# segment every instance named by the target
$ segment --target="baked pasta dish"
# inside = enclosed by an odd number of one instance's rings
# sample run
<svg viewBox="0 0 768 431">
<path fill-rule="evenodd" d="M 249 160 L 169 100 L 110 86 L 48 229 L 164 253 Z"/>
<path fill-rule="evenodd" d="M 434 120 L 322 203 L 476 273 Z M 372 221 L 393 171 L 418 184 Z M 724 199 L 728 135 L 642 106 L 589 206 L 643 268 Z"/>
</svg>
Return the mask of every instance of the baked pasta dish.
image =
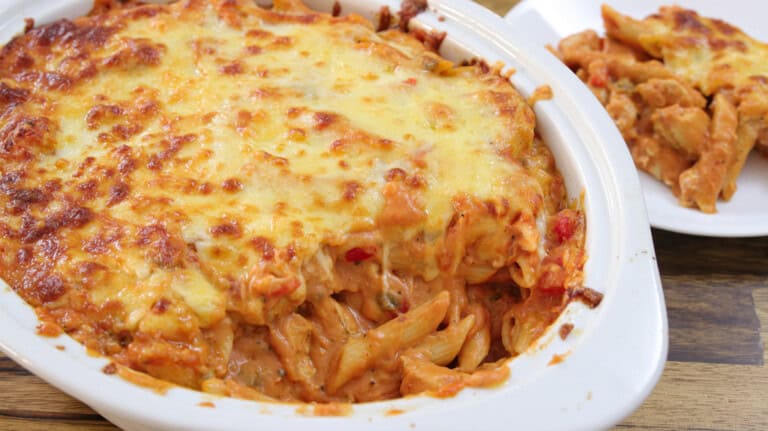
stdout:
<svg viewBox="0 0 768 431">
<path fill-rule="evenodd" d="M 768 157 L 768 45 L 752 39 L 737 28 L 720 20 L 701 17 L 695 12 L 675 6 L 661 7 L 658 13 L 641 20 L 630 18 L 605 5 L 602 12 L 606 35 L 602 38 L 592 29 L 565 38 L 559 43 L 558 55 L 584 81 L 603 104 L 623 135 L 637 166 L 671 188 L 681 205 L 698 209 L 706 213 L 715 213 L 718 198 L 728 201 L 736 191 L 736 179 L 753 149 Z"/>
<path fill-rule="evenodd" d="M 489 386 L 503 381 L 510 371 L 504 361 L 528 349 L 572 298 L 596 296 L 583 288 L 585 219 L 577 204 L 567 201 L 565 186 L 549 150 L 536 135 L 534 112 L 500 71 L 477 61 L 457 66 L 421 43 L 437 40 L 397 30 L 396 14 L 386 14 L 393 28 L 378 28 L 357 15 L 339 16 L 312 11 L 296 0 L 278 0 L 268 9 L 247 0 L 184 0 L 163 6 L 100 1 L 89 16 L 29 28 L 3 48 L 0 57 L 0 276 L 36 310 L 44 334 L 66 333 L 119 366 L 204 392 L 250 399 L 313 402 L 364 402 L 426 392 L 446 397 L 467 386 Z"/>
</svg>

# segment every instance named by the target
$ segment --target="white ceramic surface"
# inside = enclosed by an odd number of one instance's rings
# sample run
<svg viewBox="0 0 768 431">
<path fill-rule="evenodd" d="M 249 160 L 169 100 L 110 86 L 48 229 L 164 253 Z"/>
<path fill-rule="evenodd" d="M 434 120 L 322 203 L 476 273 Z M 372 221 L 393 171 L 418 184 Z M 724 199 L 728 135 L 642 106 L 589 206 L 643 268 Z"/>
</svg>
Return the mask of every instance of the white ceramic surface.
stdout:
<svg viewBox="0 0 768 431">
<path fill-rule="evenodd" d="M 642 18 L 656 11 L 662 5 L 675 4 L 696 10 L 703 16 L 716 17 L 738 26 L 748 34 L 758 39 L 768 42 L 768 28 L 765 24 L 765 18 L 768 14 L 768 2 L 751 0 L 524 0 L 510 11 L 505 18 L 516 34 L 540 45 L 550 44 L 555 46 L 562 37 L 587 29 L 593 29 L 602 33 L 603 26 L 600 14 L 600 5 L 606 3 L 623 13 L 638 18 Z M 640 173 L 641 184 L 644 192 L 650 222 L 654 227 L 677 232 L 699 235 L 721 237 L 744 237 L 768 235 L 768 161 L 752 153 L 738 180 L 738 190 L 730 202 L 718 201 L 718 214 L 704 214 L 699 211 L 679 206 L 675 197 L 669 189 L 648 174 Z M 624 145 L 622 140 L 610 144 Z M 768 75 L 768 63 L 765 70 Z"/>
<path fill-rule="evenodd" d="M 456 60 L 477 55 L 490 61 L 501 60 L 518 70 L 511 79 L 524 94 L 531 94 L 537 85 L 550 84 L 555 99 L 536 104 L 540 132 L 552 149 L 573 198 L 584 192 L 588 225 L 586 285 L 606 294 L 600 307 L 591 311 L 578 302 L 572 304 L 534 347 L 510 363 L 511 379 L 494 389 L 466 389 L 453 398 L 435 399 L 424 396 L 358 405 L 346 417 L 315 417 L 298 414 L 295 405 L 269 404 L 214 397 L 185 389 L 173 389 L 163 396 L 100 372 L 107 360 L 86 355 L 83 348 L 67 336 L 51 339 L 35 336 L 35 314 L 5 285 L 0 286 L 0 349 L 27 368 L 64 391 L 80 399 L 126 430 L 204 430 L 301 429 L 324 430 L 398 429 L 419 430 L 515 429 L 530 430 L 594 430 L 607 428 L 624 418 L 641 403 L 659 379 L 667 353 L 667 318 L 650 232 L 638 179 L 624 146 L 606 145 L 621 139 L 610 119 L 585 87 L 538 43 L 531 43 L 513 32 L 498 16 L 466 0 L 431 0 L 429 11 L 417 17 L 418 24 L 448 31 L 443 54 Z M 23 26 L 17 21 L 24 16 L 42 17 L 73 16 L 87 9 L 87 0 L 10 0 L 24 10 L 20 13 L 6 1 L 0 4 L 0 37 Z M 370 17 L 384 4 L 398 11 L 399 0 L 342 0 L 343 12 L 355 11 Z M 576 328 L 564 342 L 556 335 L 560 324 L 570 322 Z M 333 0 L 311 0 L 310 6 L 329 11 Z M 554 354 L 568 355 L 560 365 L 548 365 Z M 215 402 L 215 409 L 198 407 L 204 399 Z M 386 415 L 390 409 L 404 410 L 404 414 Z M 57 343 L 67 347 L 63 352 L 54 348 Z M 11 26 L 1 26 L 10 19 Z"/>
</svg>

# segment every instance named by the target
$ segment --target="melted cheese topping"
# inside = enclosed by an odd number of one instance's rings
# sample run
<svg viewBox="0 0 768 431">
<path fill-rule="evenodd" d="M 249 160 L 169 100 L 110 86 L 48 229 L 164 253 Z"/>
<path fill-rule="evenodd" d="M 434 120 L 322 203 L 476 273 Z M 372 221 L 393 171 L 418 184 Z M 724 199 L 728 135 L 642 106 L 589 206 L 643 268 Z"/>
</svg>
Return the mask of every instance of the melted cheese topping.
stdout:
<svg viewBox="0 0 768 431">
<path fill-rule="evenodd" d="M 541 237 L 536 225 L 564 208 L 564 189 L 548 150 L 533 137 L 534 114 L 507 80 L 475 66 L 457 68 L 400 32 L 374 33 L 371 24 L 355 16 L 336 18 L 310 11 L 296 3 L 280 2 L 270 11 L 244 1 L 186 1 L 170 5 L 127 8 L 34 29 L 8 43 L 0 57 L 2 204 L 0 262 L 3 277 L 47 319 L 118 362 L 180 384 L 217 390 L 207 379 L 233 377 L 244 383 L 248 363 L 270 364 L 282 344 L 270 337 L 274 350 L 264 353 L 247 343 L 264 335 L 242 335 L 266 325 L 274 338 L 287 318 L 295 330 L 307 315 L 295 311 L 305 303 L 319 309 L 337 292 L 364 293 L 347 304 L 363 331 L 428 300 L 450 283 L 482 283 L 494 277 L 530 290 L 547 271 L 561 271 L 547 310 L 559 309 L 564 286 L 577 286 L 584 253 L 573 254 L 542 270 L 540 263 L 557 244 L 580 250 L 584 227 L 578 212 L 565 214 L 567 236 L 557 234 L 554 246 Z M 310 378 L 292 369 L 293 360 L 280 356 L 290 379 L 315 382 L 299 391 L 288 385 L 245 383 L 280 399 L 329 400 L 319 381 L 345 382 L 322 366 Z M 515 341 L 503 341 L 510 354 L 521 351 L 555 315 L 541 310 Z M 337 398 L 358 400 L 360 391 L 353 387 Z M 455 320 L 463 316 L 461 298 L 454 297 Z M 336 345 L 351 335 L 338 335 Z"/>
<path fill-rule="evenodd" d="M 755 80 L 768 77 L 768 45 L 750 37 L 737 28 L 719 19 L 701 17 L 694 11 L 672 6 L 662 7 L 658 13 L 640 21 L 622 15 L 606 5 L 603 12 L 608 35 L 629 43 L 640 46 L 653 56 L 663 59 L 666 66 L 680 76 L 686 77 L 706 95 L 711 95 L 723 88 L 737 88 L 754 84 Z"/>
</svg>

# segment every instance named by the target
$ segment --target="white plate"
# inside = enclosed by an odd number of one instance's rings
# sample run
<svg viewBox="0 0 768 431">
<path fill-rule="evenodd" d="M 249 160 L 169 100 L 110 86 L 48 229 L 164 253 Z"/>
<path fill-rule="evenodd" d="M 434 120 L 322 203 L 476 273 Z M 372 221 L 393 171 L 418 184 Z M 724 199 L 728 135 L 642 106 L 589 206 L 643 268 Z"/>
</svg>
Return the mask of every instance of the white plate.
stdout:
<svg viewBox="0 0 768 431">
<path fill-rule="evenodd" d="M 510 363 L 511 379 L 495 389 L 465 389 L 452 399 L 435 399 L 423 396 L 354 406 L 351 415 L 343 417 L 307 417 L 297 413 L 296 406 L 217 398 L 186 389 L 172 389 L 164 396 L 100 372 L 107 360 L 88 356 L 82 347 L 66 336 L 51 339 L 35 336 L 36 319 L 32 311 L 9 287 L 0 285 L 0 348 L 13 359 L 67 393 L 77 397 L 116 424 L 128 430 L 215 430 L 284 429 L 342 430 L 453 429 L 597 430 L 610 427 L 631 413 L 650 392 L 660 376 L 666 357 L 668 338 L 664 301 L 639 182 L 626 149 L 605 144 L 621 140 L 609 117 L 585 87 L 538 43 L 532 44 L 513 33 L 500 17 L 465 0 L 430 0 L 432 11 L 419 15 L 417 23 L 445 30 L 449 35 L 443 45 L 444 54 L 457 60 L 477 55 L 490 61 L 501 60 L 519 70 L 511 79 L 528 96 L 539 84 L 551 85 L 555 99 L 536 104 L 540 133 L 550 146 L 573 198 L 583 192 L 588 225 L 586 285 L 604 293 L 603 303 L 595 311 L 573 302 L 533 348 Z M 16 8 L 0 8 L 0 36 L 21 27 L 20 18 L 26 15 L 50 18 L 75 15 L 87 9 L 87 0 L 12 0 Z M 398 11 L 400 0 L 342 0 L 343 12 L 357 11 L 370 18 L 384 4 Z M 560 324 L 573 323 L 576 328 L 564 342 L 556 335 Z M 330 10 L 333 0 L 313 0 L 308 3 L 322 10 Z M 560 365 L 548 365 L 554 354 L 568 355 Z M 200 408 L 198 402 L 213 399 L 216 408 Z M 386 415 L 392 409 L 403 410 L 401 415 Z M 54 348 L 57 343 L 67 347 L 63 352 Z"/>
<path fill-rule="evenodd" d="M 701 15 L 723 19 L 737 26 L 753 37 L 768 42 L 768 28 L 764 24 L 768 11 L 768 2 L 750 0 L 540 0 L 524 0 L 510 11 L 505 18 L 511 25 L 516 34 L 527 35 L 530 41 L 541 45 L 550 44 L 555 47 L 558 41 L 568 35 L 588 29 L 602 32 L 603 26 L 599 6 L 605 2 L 623 13 L 638 18 L 642 18 L 658 10 L 658 6 L 674 4 L 697 10 Z M 676 232 L 717 237 L 744 237 L 768 235 L 768 160 L 752 154 L 738 179 L 738 190 L 730 202 L 718 201 L 716 214 L 705 214 L 699 211 L 679 206 L 675 197 L 667 187 L 649 175 L 641 172 L 640 177 L 651 224 L 655 227 Z"/>
</svg>

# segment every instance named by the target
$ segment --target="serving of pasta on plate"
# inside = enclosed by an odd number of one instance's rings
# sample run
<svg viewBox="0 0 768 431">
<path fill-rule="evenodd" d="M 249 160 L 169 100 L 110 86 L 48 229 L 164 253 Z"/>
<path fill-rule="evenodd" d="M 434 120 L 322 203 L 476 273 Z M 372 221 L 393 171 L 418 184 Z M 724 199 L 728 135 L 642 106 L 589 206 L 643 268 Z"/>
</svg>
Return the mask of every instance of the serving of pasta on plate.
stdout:
<svg viewBox="0 0 768 431">
<path fill-rule="evenodd" d="M 730 201 L 737 190 L 737 178 L 753 150 L 765 157 L 768 153 L 768 45 L 749 37 L 735 26 L 718 19 L 701 17 L 695 11 L 675 6 L 664 6 L 656 13 L 640 21 L 624 15 L 604 4 L 602 14 L 606 34 L 602 38 L 592 29 L 566 37 L 558 45 L 557 54 L 588 86 L 604 105 L 623 135 L 637 166 L 670 188 L 682 206 L 695 208 L 705 213 L 716 213 L 718 199 Z"/>
</svg>

